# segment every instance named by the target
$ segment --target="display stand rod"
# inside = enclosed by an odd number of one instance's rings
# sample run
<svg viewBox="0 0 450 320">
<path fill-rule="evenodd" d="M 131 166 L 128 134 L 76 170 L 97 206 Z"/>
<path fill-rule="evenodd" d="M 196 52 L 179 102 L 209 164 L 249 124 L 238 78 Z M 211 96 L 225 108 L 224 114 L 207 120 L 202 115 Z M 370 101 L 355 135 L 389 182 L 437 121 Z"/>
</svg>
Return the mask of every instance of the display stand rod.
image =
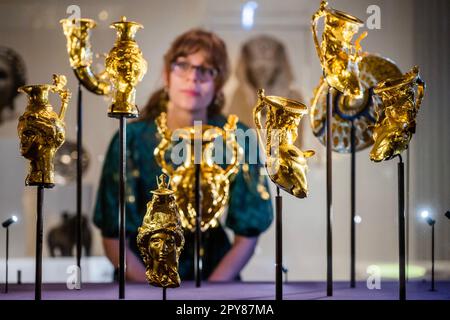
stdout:
<svg viewBox="0 0 450 320">
<path fill-rule="evenodd" d="M 351 145 L 351 222 L 350 227 L 351 231 L 350 252 L 351 250 L 350 273 L 350 287 L 355 289 L 356 284 L 355 279 L 356 249 L 355 243 L 356 239 L 355 232 L 356 231 L 355 212 L 356 208 L 355 203 L 355 175 L 356 177 L 355 166 L 356 161 L 355 152 L 355 125 L 353 119 L 351 122 L 351 132 L 350 130 L 351 135 L 350 139 Z"/>
<path fill-rule="evenodd" d="M 283 268 L 282 261 L 282 198 L 280 195 L 280 190 L 277 186 L 276 205 L 276 280 L 276 301 L 280 301 L 283 300 L 283 291 L 282 272 Z"/>
<path fill-rule="evenodd" d="M 76 202 L 76 222 L 77 226 L 76 247 L 77 264 L 78 268 L 79 276 L 78 278 L 80 282 L 76 288 L 81 288 L 81 260 L 82 248 L 81 244 L 82 232 L 81 228 L 82 208 L 82 160 L 83 156 L 82 151 L 82 91 L 81 84 L 82 83 L 78 82 L 78 89 L 77 112 L 77 163 Z"/>
<path fill-rule="evenodd" d="M 37 209 L 36 232 L 36 256 L 35 279 L 35 300 L 41 300 L 42 275 L 42 253 L 43 231 L 43 212 L 44 190 L 44 186 L 39 185 L 37 188 Z"/>
<path fill-rule="evenodd" d="M 332 225 L 331 227 L 332 219 L 332 134 L 331 130 L 332 112 L 333 98 L 331 92 L 331 87 L 328 87 L 327 100 L 327 111 L 326 134 L 326 165 L 327 169 L 326 173 L 327 207 L 326 217 L 327 225 L 326 235 L 327 243 L 327 296 L 333 296 L 333 283 L 332 260 Z"/>
<path fill-rule="evenodd" d="M 431 273 L 431 291 L 436 291 L 435 288 L 435 223 L 433 223 L 432 226 L 432 232 L 431 251 L 432 264 Z"/>
<path fill-rule="evenodd" d="M 405 262 L 405 218 L 404 195 L 404 164 L 401 156 L 399 153 L 398 174 L 398 219 L 399 221 L 398 226 L 399 230 L 398 234 L 399 238 L 399 300 L 406 300 Z"/>
<path fill-rule="evenodd" d="M 195 253 L 194 257 L 195 278 L 196 288 L 201 286 L 201 242 L 201 214 L 202 216 L 201 207 L 201 201 L 200 197 L 201 187 L 201 164 L 196 162 L 195 167 L 195 202 L 196 214 L 195 237 Z"/>
<path fill-rule="evenodd" d="M 165 287 L 163 287 L 162 294 L 162 299 L 163 301 L 167 300 L 167 294 L 166 292 L 167 288 Z"/>
<path fill-rule="evenodd" d="M 8 267 L 9 249 L 9 227 L 7 227 L 6 230 L 6 253 L 5 270 L 5 285 L 4 292 L 5 294 L 8 293 Z"/>
<path fill-rule="evenodd" d="M 126 242 L 125 225 L 125 188 L 126 178 L 125 174 L 126 166 L 126 117 L 120 114 L 119 119 L 120 123 L 119 127 L 120 153 L 119 196 L 119 265 L 119 299 L 125 299 L 125 285 L 126 263 L 125 246 Z"/>
</svg>

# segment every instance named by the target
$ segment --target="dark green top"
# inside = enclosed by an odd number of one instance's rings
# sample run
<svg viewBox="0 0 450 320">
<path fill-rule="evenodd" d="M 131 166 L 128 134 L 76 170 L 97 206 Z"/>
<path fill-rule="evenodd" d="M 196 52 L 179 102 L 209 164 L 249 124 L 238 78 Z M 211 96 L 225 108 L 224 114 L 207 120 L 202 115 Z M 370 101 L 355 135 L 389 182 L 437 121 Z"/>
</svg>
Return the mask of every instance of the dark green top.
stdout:
<svg viewBox="0 0 450 320">
<path fill-rule="evenodd" d="M 126 136 L 127 146 L 126 177 L 126 233 L 132 250 L 139 256 L 139 252 L 136 245 L 136 236 L 146 211 L 146 203 L 151 200 L 151 190 L 157 189 L 156 176 L 162 173 L 154 158 L 153 152 L 160 141 L 156 126 L 154 122 L 139 121 L 128 124 Z M 270 200 L 263 200 L 257 190 L 257 186 L 260 176 L 261 163 L 249 164 L 249 175 L 244 176 L 241 165 L 238 173 L 230 186 L 230 197 L 225 226 L 231 229 L 235 234 L 245 236 L 256 236 L 268 229 L 273 219 L 272 205 Z M 94 224 L 101 229 L 102 237 L 113 238 L 119 238 L 119 205 L 118 201 L 119 185 L 119 136 L 116 132 L 111 142 L 103 166 L 94 214 Z M 202 243 L 204 252 L 202 278 L 207 278 L 231 246 L 222 226 L 209 230 L 202 235 Z M 182 280 L 194 279 L 194 237 L 192 233 L 185 231 L 185 245 L 180 258 L 179 272 Z M 242 162 L 249 163 L 249 150 L 255 150 L 255 146 L 249 148 L 249 138 L 242 142 L 238 140 L 244 150 L 245 157 Z M 227 122 L 224 116 L 215 116 L 208 119 L 208 124 L 221 127 Z M 246 126 L 238 123 L 238 129 L 247 130 Z M 268 192 L 267 179 L 264 177 L 264 184 Z M 166 152 L 169 156 L 167 160 L 170 161 L 170 152 Z"/>
</svg>

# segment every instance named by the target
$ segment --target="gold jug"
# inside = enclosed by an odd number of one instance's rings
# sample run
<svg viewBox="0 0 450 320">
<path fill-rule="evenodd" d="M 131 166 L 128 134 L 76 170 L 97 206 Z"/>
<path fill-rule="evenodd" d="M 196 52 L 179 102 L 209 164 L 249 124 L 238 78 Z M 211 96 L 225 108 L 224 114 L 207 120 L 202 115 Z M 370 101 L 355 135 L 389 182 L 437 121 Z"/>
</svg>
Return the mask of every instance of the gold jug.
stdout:
<svg viewBox="0 0 450 320">
<path fill-rule="evenodd" d="M 109 53 L 105 61 L 106 70 L 111 80 L 113 88 L 113 99 L 112 104 L 109 108 L 108 113 L 109 117 L 119 117 L 123 116 L 129 118 L 133 118 L 139 116 L 139 111 L 135 103 L 136 86 L 143 78 L 147 71 L 147 63 L 143 56 L 139 47 L 134 38 L 137 31 L 144 26 L 136 22 L 128 21 L 122 16 L 121 21 L 114 23 L 109 27 L 117 29 L 117 36 L 115 44 Z"/>
<path fill-rule="evenodd" d="M 90 91 L 99 95 L 108 95 L 111 91 L 111 86 L 108 74 L 105 70 L 96 74 L 92 67 L 93 57 L 90 40 L 91 31 L 96 25 L 95 20 L 82 18 L 83 19 L 62 19 L 60 22 L 63 28 L 64 35 L 66 36 L 67 50 L 69 57 L 70 65 L 79 81 Z"/>
<path fill-rule="evenodd" d="M 328 7 L 327 1 L 322 1 L 319 9 L 312 17 L 311 27 L 317 53 L 319 57 L 326 81 L 332 87 L 346 95 L 360 98 L 365 90 L 360 82 L 359 73 L 359 64 L 362 58 L 360 42 L 368 34 L 365 32 L 360 35 L 353 45 L 352 41 L 353 35 L 357 34 L 359 29 L 364 24 L 361 20 L 349 14 Z M 324 16 L 324 29 L 322 35 L 322 41 L 319 45 L 317 27 L 318 20 Z"/>
<path fill-rule="evenodd" d="M 378 119 L 374 127 L 373 138 L 375 142 L 370 153 L 370 160 L 377 162 L 391 159 L 408 148 L 408 145 L 416 128 L 416 117 L 424 96 L 425 86 L 425 82 L 420 78 L 418 66 L 414 66 L 411 71 L 400 77 L 388 79 L 379 83 L 374 89 L 374 93 L 380 96 L 384 106 L 377 112 Z"/>
<path fill-rule="evenodd" d="M 279 187 L 289 193 L 299 198 L 307 197 L 308 191 L 307 178 L 306 180 L 307 164 L 306 159 L 316 154 L 313 150 L 302 151 L 297 148 L 294 143 L 298 135 L 298 128 L 301 119 L 308 111 L 305 105 L 297 101 L 275 96 L 265 96 L 263 89 L 258 89 L 258 100 L 253 112 L 253 116 L 256 127 L 259 140 L 262 146 L 265 146 L 266 161 L 265 165 L 270 179 Z M 262 134 L 261 113 L 266 106 L 267 108 L 265 124 L 266 142 L 264 143 Z"/>
<path fill-rule="evenodd" d="M 185 242 L 178 207 L 175 200 L 174 191 L 169 189 L 169 182 L 165 182 L 167 177 L 163 173 L 157 180 L 158 189 L 150 192 L 153 193 L 152 200 L 147 203 L 147 210 L 143 220 L 142 225 L 138 230 L 137 243 L 146 268 L 146 277 L 150 285 L 166 288 L 170 288 L 179 287 L 181 282 L 178 271 L 178 266 L 179 258 Z"/>
<path fill-rule="evenodd" d="M 230 183 L 239 170 L 239 162 L 242 155 L 242 149 L 236 140 L 235 132 L 238 119 L 236 115 L 230 115 L 226 124 L 221 128 L 207 125 L 188 127 L 177 130 L 176 134 L 186 143 L 187 151 L 182 164 L 175 168 L 165 160 L 165 155 L 172 143 L 172 132 L 168 129 L 166 113 L 162 113 L 155 121 L 161 138 L 161 142 L 154 151 L 155 158 L 164 173 L 171 177 L 171 186 L 175 193 L 175 197 L 180 210 L 181 219 L 183 227 L 193 232 L 196 224 L 195 193 L 195 164 L 200 162 L 201 214 L 201 231 L 218 226 L 220 217 L 223 213 L 228 202 Z M 215 140 L 220 137 L 226 141 L 226 146 L 231 148 L 232 152 L 231 161 L 225 169 L 215 163 L 212 154 Z M 196 144 L 201 145 L 202 155 L 198 161 L 195 155 Z"/>
<path fill-rule="evenodd" d="M 65 125 L 64 120 L 65 114 L 71 95 L 70 91 L 64 87 L 67 83 L 65 75 L 53 75 L 53 85 L 46 84 L 21 86 L 18 91 L 28 94 L 28 104 L 23 115 L 20 116 L 17 129 L 20 141 L 20 154 L 30 161 L 29 171 L 25 181 L 25 185 L 30 186 L 42 186 L 46 188 L 51 188 L 55 185 L 54 180 L 54 157 L 57 150 L 65 142 Z M 61 99 L 61 104 L 60 113 L 58 114 L 53 110 L 48 97 L 50 91 L 58 94 Z"/>
</svg>

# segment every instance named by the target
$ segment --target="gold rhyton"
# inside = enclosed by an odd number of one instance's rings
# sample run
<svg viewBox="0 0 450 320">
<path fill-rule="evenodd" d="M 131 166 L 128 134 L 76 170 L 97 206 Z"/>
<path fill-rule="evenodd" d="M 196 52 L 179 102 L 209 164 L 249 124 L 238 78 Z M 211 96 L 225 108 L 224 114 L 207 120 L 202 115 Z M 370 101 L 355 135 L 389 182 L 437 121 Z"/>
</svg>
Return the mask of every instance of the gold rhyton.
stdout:
<svg viewBox="0 0 450 320">
<path fill-rule="evenodd" d="M 201 212 L 201 231 L 218 226 L 220 217 L 223 213 L 228 202 L 230 183 L 239 170 L 239 161 L 242 154 L 242 149 L 236 140 L 235 132 L 238 119 L 236 115 L 230 115 L 226 124 L 221 128 L 208 125 L 204 125 L 182 128 L 173 133 L 168 129 L 166 113 L 162 113 L 155 121 L 161 138 L 161 142 L 154 151 L 155 158 L 164 173 L 171 177 L 171 186 L 175 193 L 175 197 L 180 210 L 181 219 L 183 227 L 191 231 L 195 230 L 196 223 L 195 194 L 195 176 L 196 164 L 200 163 Z M 186 153 L 176 168 L 165 160 L 166 151 L 172 146 L 172 139 L 179 142 L 176 146 L 183 146 Z M 228 165 L 224 168 L 215 162 L 213 152 L 217 155 L 220 150 L 232 150 L 232 154 Z M 201 146 L 201 155 L 196 157 L 196 152 Z M 223 147 L 223 143 L 214 143 L 225 141 L 227 146 Z"/>
<path fill-rule="evenodd" d="M 117 29 L 117 38 L 114 46 L 109 53 L 105 61 L 106 70 L 111 80 L 113 88 L 113 99 L 112 104 L 109 108 L 108 113 L 109 117 L 122 117 L 133 118 L 139 116 L 139 111 L 135 103 L 136 86 L 143 78 L 147 71 L 147 64 L 138 45 L 135 40 L 135 35 L 138 30 L 143 27 L 141 24 L 126 20 L 126 17 L 122 17 L 121 21 L 113 23 L 111 27 Z"/>
<path fill-rule="evenodd" d="M 348 14 L 328 7 L 327 1 L 322 1 L 319 9 L 312 17 L 312 32 L 318 56 L 328 85 L 347 95 L 361 98 L 364 90 L 360 82 L 359 73 L 359 63 L 362 59 L 360 42 L 367 34 L 366 32 L 362 33 L 354 43 L 351 42 L 354 35 L 357 34 L 359 29 L 364 24 L 361 20 Z M 324 16 L 324 26 L 321 43 L 319 44 L 317 28 L 318 20 Z"/>
<path fill-rule="evenodd" d="M 377 121 L 374 127 L 373 138 L 375 142 L 370 153 L 370 160 L 377 162 L 391 159 L 395 156 L 398 155 L 407 148 L 409 143 L 416 128 L 416 117 L 424 95 L 425 84 L 420 77 L 419 73 L 419 69 L 416 65 L 411 71 L 400 77 L 388 79 L 379 83 L 374 89 L 374 93 L 382 98 L 383 107 L 377 113 Z"/>
<path fill-rule="evenodd" d="M 91 49 L 90 37 L 91 31 L 96 25 L 94 20 L 82 18 L 83 19 L 65 19 L 59 20 L 63 28 L 64 35 L 66 36 L 67 50 L 69 56 L 70 64 L 75 73 L 76 76 L 86 89 L 94 93 L 100 95 L 108 95 L 111 90 L 111 86 L 108 74 L 104 71 L 96 73 L 93 69 L 92 65 L 93 59 L 93 53 Z"/>
<path fill-rule="evenodd" d="M 178 270 L 178 266 L 179 258 L 185 242 L 179 214 L 179 210 L 176 203 L 173 191 L 169 189 L 169 182 L 166 181 L 167 176 L 163 175 L 157 178 L 158 190 L 151 191 L 153 194 L 152 200 L 147 203 L 147 210 L 143 220 L 142 225 L 138 230 L 137 243 L 146 268 L 146 278 L 151 285 L 166 288 L 179 287 L 181 282 Z"/>
<path fill-rule="evenodd" d="M 308 192 L 308 188 L 306 176 L 307 168 L 307 163 L 306 159 L 314 155 L 314 150 L 300 151 L 294 144 L 298 134 L 298 128 L 301 119 L 308 111 L 305 105 L 297 101 L 275 96 L 265 96 L 263 89 L 258 89 L 258 100 L 253 112 L 253 116 L 259 138 L 261 145 L 265 147 L 266 161 L 265 165 L 269 176 L 274 183 L 282 189 L 299 198 L 303 198 L 307 196 Z M 266 138 L 264 143 L 261 120 L 261 113 L 267 106 L 266 117 L 264 129 Z"/>
<path fill-rule="evenodd" d="M 64 120 L 65 114 L 71 95 L 70 91 L 65 86 L 67 82 L 65 75 L 53 75 L 53 84 L 29 85 L 21 87 L 17 91 L 28 94 L 28 104 L 23 115 L 19 119 L 18 128 L 17 126 L 20 143 L 20 154 L 30 161 L 29 170 L 25 183 L 28 186 L 42 186 L 51 189 L 54 185 L 54 158 L 57 150 L 65 142 L 65 127 Z M 59 114 L 54 111 L 49 101 L 49 92 L 57 93 L 61 99 L 61 106 Z"/>
</svg>

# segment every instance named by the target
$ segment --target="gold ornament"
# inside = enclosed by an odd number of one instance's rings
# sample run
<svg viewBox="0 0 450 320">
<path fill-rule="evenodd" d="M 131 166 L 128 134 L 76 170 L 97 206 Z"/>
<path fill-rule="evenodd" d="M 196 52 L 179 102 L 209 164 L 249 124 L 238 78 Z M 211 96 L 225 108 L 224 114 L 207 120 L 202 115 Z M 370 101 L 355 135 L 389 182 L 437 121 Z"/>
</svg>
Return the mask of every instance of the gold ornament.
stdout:
<svg viewBox="0 0 450 320">
<path fill-rule="evenodd" d="M 239 160 L 242 154 L 242 149 L 236 140 L 235 132 L 238 119 L 235 115 L 230 115 L 223 129 L 218 127 L 206 125 L 182 128 L 175 132 L 185 143 L 186 153 L 182 163 L 176 169 L 165 161 L 166 152 L 172 144 L 172 133 L 167 126 L 166 113 L 161 113 L 155 122 L 162 139 L 160 143 L 154 151 L 155 158 L 164 173 L 171 177 L 171 186 L 175 193 L 175 197 L 180 210 L 181 219 L 183 227 L 193 232 L 196 224 L 195 193 L 195 164 L 200 163 L 201 210 L 201 231 L 218 226 L 218 220 L 223 213 L 228 202 L 230 182 L 239 171 Z M 225 169 L 215 163 L 212 155 L 215 140 L 220 137 L 226 141 L 226 146 L 232 150 L 232 159 Z M 197 146 L 201 146 L 202 156 L 195 157 Z"/>
<path fill-rule="evenodd" d="M 302 151 L 295 147 L 294 143 L 298 135 L 298 127 L 301 119 L 307 112 L 307 107 L 302 103 L 292 100 L 275 96 L 265 96 L 263 89 L 258 89 L 258 100 L 253 112 L 253 117 L 257 130 L 258 136 L 262 146 L 265 146 L 266 160 L 266 168 L 270 178 L 274 183 L 282 189 L 299 198 L 303 198 L 307 196 L 308 190 L 306 175 L 307 169 L 307 164 L 306 159 L 316 154 L 313 150 Z M 266 140 L 265 144 L 262 136 L 261 113 L 266 106 L 267 108 L 265 126 Z"/>
<path fill-rule="evenodd" d="M 383 104 L 383 108 L 377 112 L 378 117 L 373 132 L 374 145 L 370 153 L 370 160 L 377 162 L 391 159 L 408 148 L 408 145 L 416 128 L 416 117 L 424 95 L 425 85 L 424 81 L 420 78 L 418 66 L 414 66 L 411 71 L 400 77 L 388 79 L 379 83 L 374 89 L 374 93 L 380 96 Z"/>
<path fill-rule="evenodd" d="M 173 191 L 169 189 L 169 183 L 165 181 L 167 177 L 164 174 L 157 178 L 158 190 L 151 191 L 153 194 L 152 200 L 147 203 L 147 211 L 144 217 L 142 225 L 138 230 L 137 243 L 146 268 L 146 278 L 151 285 L 166 288 L 170 288 L 179 287 L 181 281 L 178 272 L 178 268 L 179 258 L 185 242 L 181 223 L 179 215 L 179 210 L 176 203 Z"/>
<path fill-rule="evenodd" d="M 91 30 L 96 26 L 96 22 L 94 20 L 82 18 L 83 19 L 64 19 L 60 20 L 67 43 L 67 51 L 69 55 L 70 64 L 76 76 L 86 89 L 94 93 L 100 95 L 108 95 L 111 91 L 111 84 L 107 72 L 103 71 L 96 74 L 92 67 L 93 57 L 90 40 Z"/>
<path fill-rule="evenodd" d="M 333 110 L 331 127 L 332 135 L 332 150 L 341 153 L 351 153 L 351 141 L 350 131 L 353 121 L 355 129 L 355 152 L 368 147 L 373 144 L 372 133 L 372 127 L 376 121 L 376 110 L 382 107 L 382 100 L 377 96 L 370 89 L 374 87 L 380 82 L 389 78 L 401 76 L 401 72 L 394 62 L 386 58 L 371 54 L 365 53 L 359 65 L 359 78 L 364 91 L 362 98 L 356 98 L 351 96 L 347 96 L 335 90 L 331 90 L 333 104 L 331 109 Z M 310 120 L 313 133 L 320 141 L 324 145 L 326 145 L 326 117 L 327 95 L 329 87 L 322 77 L 319 84 L 315 90 L 311 105 L 310 114 Z"/>
<path fill-rule="evenodd" d="M 121 21 L 113 23 L 111 27 L 117 29 L 117 38 L 114 46 L 109 53 L 105 61 L 106 68 L 113 86 L 113 102 L 108 111 L 109 117 L 119 117 L 124 116 L 130 118 L 136 117 L 140 114 L 135 102 L 136 86 L 143 78 L 147 71 L 147 63 L 142 54 L 134 38 L 137 30 L 143 27 L 140 23 L 126 21 L 126 17 L 122 17 Z"/>
<path fill-rule="evenodd" d="M 361 20 L 344 12 L 329 8 L 327 1 L 322 1 L 319 10 L 313 15 L 311 24 L 313 36 L 318 56 L 324 72 L 324 76 L 328 84 L 332 87 L 348 96 L 352 96 L 357 98 L 361 98 L 364 91 L 359 78 L 359 64 L 362 58 L 360 42 L 368 34 L 365 32 L 360 35 L 353 45 L 352 41 L 353 35 L 357 34 L 359 29 L 364 24 Z M 324 29 L 322 35 L 322 41 L 319 45 L 317 29 L 317 21 L 324 16 Z"/>
<path fill-rule="evenodd" d="M 53 85 L 46 84 L 38 85 L 29 85 L 20 87 L 18 91 L 28 94 L 28 104 L 24 113 L 19 119 L 18 127 L 17 128 L 20 141 L 20 154 L 30 161 L 29 172 L 24 183 L 28 186 L 42 186 L 48 188 L 54 187 L 54 160 L 55 154 L 58 149 L 65 141 L 65 127 L 64 120 L 65 114 L 71 95 L 70 91 L 65 86 L 67 82 L 65 75 L 53 75 Z M 61 99 L 61 106 L 59 116 L 53 109 L 49 101 L 48 96 L 50 91 L 58 94 Z"/>
</svg>

